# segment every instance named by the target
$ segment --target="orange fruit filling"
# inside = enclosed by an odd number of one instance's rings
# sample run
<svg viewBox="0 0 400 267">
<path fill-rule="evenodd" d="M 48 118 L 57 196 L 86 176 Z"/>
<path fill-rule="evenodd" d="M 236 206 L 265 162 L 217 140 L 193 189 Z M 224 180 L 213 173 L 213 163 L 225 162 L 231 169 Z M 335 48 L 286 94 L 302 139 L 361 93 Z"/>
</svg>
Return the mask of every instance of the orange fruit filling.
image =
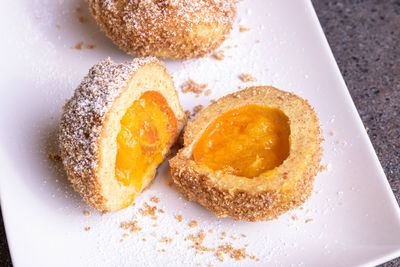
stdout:
<svg viewBox="0 0 400 267">
<path fill-rule="evenodd" d="M 196 163 L 203 164 L 216 171 L 221 171 L 225 173 L 250 178 L 254 177 L 278 167 L 288 157 L 290 149 L 290 132 L 289 119 L 281 110 L 264 106 L 252 104 L 228 111 L 213 121 L 201 136 L 194 146 L 193 151 L 193 158 Z"/>
<path fill-rule="evenodd" d="M 172 110 L 163 96 L 159 93 L 155 91 L 145 91 L 138 100 L 134 101 L 124 115 L 121 121 L 121 129 L 117 136 L 117 151 L 115 172 L 117 180 L 126 186 L 134 186 L 137 192 L 141 192 L 144 180 L 148 176 L 149 172 L 158 166 L 163 160 L 163 152 L 167 145 L 171 144 L 177 130 L 177 120 Z"/>
</svg>

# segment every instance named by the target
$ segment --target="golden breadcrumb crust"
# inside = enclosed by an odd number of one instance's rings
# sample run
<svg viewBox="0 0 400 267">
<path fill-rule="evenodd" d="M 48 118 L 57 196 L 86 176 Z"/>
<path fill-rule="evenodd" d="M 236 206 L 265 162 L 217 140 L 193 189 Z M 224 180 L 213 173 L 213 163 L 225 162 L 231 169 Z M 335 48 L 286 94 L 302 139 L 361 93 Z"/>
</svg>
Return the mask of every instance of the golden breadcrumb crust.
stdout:
<svg viewBox="0 0 400 267">
<path fill-rule="evenodd" d="M 291 93 L 282 91 L 272 87 L 261 86 L 259 87 L 251 87 L 223 97 L 202 111 L 194 121 L 188 123 L 184 136 L 184 146 L 175 157 L 169 161 L 173 179 L 179 190 L 190 200 L 195 200 L 213 212 L 218 217 L 230 217 L 236 220 L 256 221 L 265 220 L 271 220 L 288 211 L 297 207 L 306 201 L 310 195 L 313 187 L 313 180 L 319 169 L 322 153 L 320 129 L 318 117 L 307 101 Z M 212 121 L 228 111 L 249 104 L 262 105 L 280 109 L 288 116 L 291 130 L 291 144 L 290 153 L 287 159 L 269 175 L 262 174 L 258 177 L 246 178 L 214 171 L 203 165 L 196 164 L 192 156 L 192 150 L 193 146 Z"/>
<path fill-rule="evenodd" d="M 233 21 L 236 16 L 236 0 L 155 0 L 149 1 L 141 0 L 137 1 L 121 0 L 88 0 L 90 10 L 97 23 L 107 36 L 125 52 L 135 57 L 153 56 L 166 59 L 185 59 L 204 56 L 216 48 L 225 40 L 231 29 Z"/>
<path fill-rule="evenodd" d="M 126 207 L 133 189 L 120 183 L 115 179 L 116 137 L 120 129 L 120 120 L 132 103 L 140 97 L 142 93 L 148 90 L 158 91 L 164 96 L 175 115 L 178 121 L 178 127 L 176 135 L 171 143 L 163 152 L 164 159 L 168 154 L 171 146 L 175 141 L 183 127 L 185 122 L 185 116 L 181 106 L 171 77 L 161 62 L 154 58 L 146 58 L 120 64 L 113 63 L 109 58 L 93 66 L 75 91 L 73 96 L 66 102 L 61 120 L 59 142 L 62 160 L 69 179 L 75 189 L 89 205 L 98 210 L 113 211 Z M 157 165 L 153 167 L 145 181 L 142 189 L 148 185 L 155 174 Z"/>
</svg>

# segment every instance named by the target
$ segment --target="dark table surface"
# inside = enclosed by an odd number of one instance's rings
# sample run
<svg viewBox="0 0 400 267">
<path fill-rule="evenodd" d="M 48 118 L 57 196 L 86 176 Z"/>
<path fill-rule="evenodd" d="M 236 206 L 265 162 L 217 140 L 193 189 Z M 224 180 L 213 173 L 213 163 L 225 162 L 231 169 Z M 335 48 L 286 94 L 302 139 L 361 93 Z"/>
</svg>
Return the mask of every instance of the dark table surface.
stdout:
<svg viewBox="0 0 400 267">
<path fill-rule="evenodd" d="M 356 106 L 378 156 L 398 202 L 400 201 L 400 0 L 349 0 L 343 1 L 321 0 L 312 0 L 323 28 Z M 12 266 L 1 214 L 0 215 L 0 266 Z M 400 257 L 383 265 L 384 266 L 400 266 Z"/>
</svg>

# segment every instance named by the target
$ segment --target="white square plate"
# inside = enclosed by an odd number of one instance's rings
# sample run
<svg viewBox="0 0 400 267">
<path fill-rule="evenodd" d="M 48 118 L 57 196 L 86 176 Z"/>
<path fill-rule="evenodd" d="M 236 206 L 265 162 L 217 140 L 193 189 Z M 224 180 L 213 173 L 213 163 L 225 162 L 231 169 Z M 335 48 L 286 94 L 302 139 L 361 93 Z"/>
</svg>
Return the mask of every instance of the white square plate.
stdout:
<svg viewBox="0 0 400 267">
<path fill-rule="evenodd" d="M 119 62 L 130 59 L 99 31 L 82 0 L 59 1 L 49 0 L 16 0 L 3 3 L 0 13 L 2 40 L 0 45 L 2 49 L 1 75 L 2 103 L 0 107 L 0 187 L 2 210 L 14 266 L 171 266 L 209 264 L 230 266 L 243 265 L 346 266 L 379 264 L 400 255 L 400 222 L 399 209 L 329 48 L 310 1 L 304 0 L 252 0 L 239 4 L 239 14 L 230 39 L 224 43 L 226 59 L 219 61 L 211 57 L 180 62 L 165 62 L 175 80 L 177 88 L 190 77 L 200 83 L 207 83 L 213 94 L 197 98 L 192 94 L 179 93 L 184 108 L 189 109 L 198 104 L 208 105 L 210 101 L 247 85 L 272 85 L 284 90 L 293 92 L 307 99 L 319 114 L 325 138 L 323 164 L 328 166 L 328 171 L 322 172 L 316 177 L 315 188 L 309 201 L 301 208 L 292 211 L 271 222 L 250 223 L 216 218 L 208 211 L 195 203 L 188 202 L 172 187 L 166 185 L 170 178 L 166 162 L 161 166 L 154 185 L 136 199 L 136 205 L 117 213 L 102 215 L 94 210 L 89 217 L 82 213 L 88 207 L 71 188 L 60 165 L 48 160 L 48 154 L 55 151 L 57 129 L 63 104 L 93 64 L 109 56 Z M 246 252 L 259 258 L 259 262 L 249 258 L 237 262 L 226 254 L 224 262 L 219 262 L 212 251 L 197 255 L 190 247 L 192 243 L 183 239 L 192 233 L 197 233 L 201 230 L 215 229 L 204 239 L 204 245 L 212 248 L 230 241 L 235 249 L 246 246 Z M 165 211 L 157 220 L 141 216 L 138 209 L 153 196 L 161 198 L 157 206 Z M 142 231 L 123 237 L 126 231 L 120 228 L 120 222 L 132 219 L 136 214 Z M 258 82 L 244 83 L 237 77 L 242 73 L 249 73 L 257 78 Z M 163 237 L 172 237 L 172 242 L 168 244 L 159 241 Z M 247 32 L 239 32 L 239 24 L 252 29 Z M 199 226 L 192 228 L 188 227 L 190 220 L 196 220 Z M 84 44 L 82 50 L 70 49 L 80 42 Z M 183 214 L 183 222 L 178 222 L 174 217 L 178 214 Z M 78 22 L 80 15 L 88 19 L 86 23 Z M 95 44 L 95 49 L 86 49 L 87 44 Z M 228 234 L 222 240 L 222 231 Z M 92 227 L 90 231 L 83 230 L 88 226 Z"/>
</svg>

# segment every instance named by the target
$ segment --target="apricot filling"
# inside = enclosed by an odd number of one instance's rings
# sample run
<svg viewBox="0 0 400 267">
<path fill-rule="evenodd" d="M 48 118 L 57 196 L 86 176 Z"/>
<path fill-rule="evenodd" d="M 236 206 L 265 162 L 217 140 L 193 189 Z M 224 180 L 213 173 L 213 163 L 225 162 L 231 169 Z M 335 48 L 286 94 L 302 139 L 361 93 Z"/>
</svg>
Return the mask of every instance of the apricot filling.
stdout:
<svg viewBox="0 0 400 267">
<path fill-rule="evenodd" d="M 115 173 L 116 179 L 126 186 L 134 186 L 137 193 L 142 189 L 144 178 L 147 177 L 150 171 L 161 163 L 163 159 L 163 152 L 168 144 L 170 144 L 177 131 L 177 120 L 166 100 L 161 94 L 155 91 L 147 91 L 141 95 L 139 100 L 134 101 L 124 115 L 121 121 L 121 129 L 117 137 L 117 151 Z"/>
<path fill-rule="evenodd" d="M 193 151 L 193 158 L 196 163 L 203 164 L 216 171 L 221 171 L 225 173 L 250 178 L 258 176 L 279 166 L 288 157 L 290 149 L 290 132 L 289 119 L 281 110 L 264 106 L 252 104 L 228 111 L 216 119 L 210 124 L 194 146 Z"/>
</svg>

